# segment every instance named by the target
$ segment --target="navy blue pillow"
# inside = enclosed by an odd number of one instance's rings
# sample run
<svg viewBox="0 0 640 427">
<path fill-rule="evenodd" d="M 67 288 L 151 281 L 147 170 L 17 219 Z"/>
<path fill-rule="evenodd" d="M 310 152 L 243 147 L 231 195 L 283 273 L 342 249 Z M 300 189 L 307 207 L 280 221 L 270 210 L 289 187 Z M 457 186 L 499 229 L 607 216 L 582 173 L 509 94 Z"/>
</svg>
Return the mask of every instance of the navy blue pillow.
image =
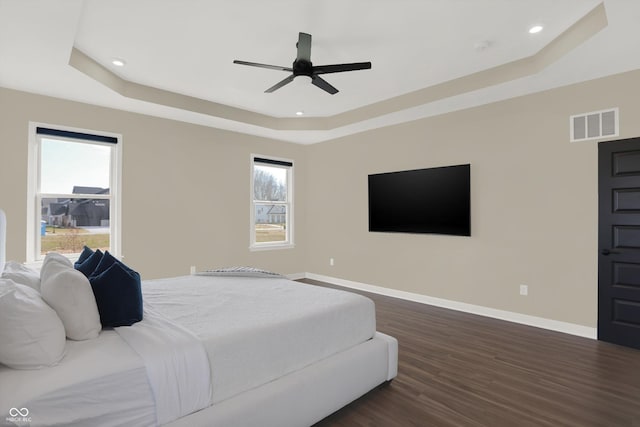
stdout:
<svg viewBox="0 0 640 427">
<path fill-rule="evenodd" d="M 140 275 L 117 260 L 100 274 L 91 277 L 89 281 L 92 287 L 103 327 L 129 326 L 143 319 L 143 306 Z"/>
<path fill-rule="evenodd" d="M 116 258 L 111 255 L 109 251 L 105 251 L 97 266 L 95 268 L 89 275 L 89 281 L 94 277 L 99 275 L 105 271 L 115 263 L 119 262 Z M 125 266 L 122 264 L 123 267 L 127 267 Z"/>
<path fill-rule="evenodd" d="M 98 249 L 81 263 L 75 262 L 74 266 L 77 270 L 81 272 L 87 277 L 91 275 L 98 265 L 103 257 L 103 253 Z"/>
<path fill-rule="evenodd" d="M 74 268 L 81 264 L 95 252 L 85 245 L 83 248 L 83 250 L 78 259 L 74 264 Z"/>
</svg>

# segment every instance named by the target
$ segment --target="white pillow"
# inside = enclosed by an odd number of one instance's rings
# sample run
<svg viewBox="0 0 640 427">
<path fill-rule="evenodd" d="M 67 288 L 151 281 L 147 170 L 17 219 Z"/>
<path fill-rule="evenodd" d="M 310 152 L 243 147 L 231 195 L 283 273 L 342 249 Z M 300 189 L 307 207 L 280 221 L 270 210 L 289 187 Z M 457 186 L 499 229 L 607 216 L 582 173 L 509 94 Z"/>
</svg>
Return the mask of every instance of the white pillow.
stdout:
<svg viewBox="0 0 640 427">
<path fill-rule="evenodd" d="M 27 267 L 20 263 L 13 261 L 7 261 L 0 277 L 6 279 L 10 279 L 17 283 L 28 286 L 38 291 L 40 290 L 40 274 L 35 270 Z"/>
<path fill-rule="evenodd" d="M 96 338 L 99 334 L 102 328 L 95 298 L 89 280 L 79 271 L 75 270 L 68 259 L 60 259 L 58 254 L 46 254 L 41 271 L 41 287 L 40 291 L 43 299 L 54 309 L 62 321 L 67 337 L 73 340 L 84 340 Z"/>
<path fill-rule="evenodd" d="M 57 364 L 64 355 L 66 341 L 64 327 L 56 312 L 43 301 L 38 292 L 31 288 L 14 282 L 8 279 L 0 279 L 0 363 L 15 369 L 37 369 Z"/>
<path fill-rule="evenodd" d="M 63 255 L 59 253 L 53 252 L 48 252 L 46 255 L 42 265 L 41 270 L 49 263 L 53 261 L 55 261 L 63 264 L 69 267 L 73 267 L 73 263 L 68 258 Z"/>
</svg>

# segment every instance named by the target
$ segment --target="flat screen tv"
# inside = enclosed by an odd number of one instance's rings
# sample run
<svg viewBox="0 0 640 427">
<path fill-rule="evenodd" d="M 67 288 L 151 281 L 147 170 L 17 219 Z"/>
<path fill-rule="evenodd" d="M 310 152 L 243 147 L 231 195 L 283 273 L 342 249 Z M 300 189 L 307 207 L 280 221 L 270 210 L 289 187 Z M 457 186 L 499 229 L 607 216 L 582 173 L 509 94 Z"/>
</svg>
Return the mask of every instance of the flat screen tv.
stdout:
<svg viewBox="0 0 640 427">
<path fill-rule="evenodd" d="M 368 175 L 369 231 L 376 232 L 427 233 L 470 236 L 470 164 L 384 173 Z"/>
</svg>

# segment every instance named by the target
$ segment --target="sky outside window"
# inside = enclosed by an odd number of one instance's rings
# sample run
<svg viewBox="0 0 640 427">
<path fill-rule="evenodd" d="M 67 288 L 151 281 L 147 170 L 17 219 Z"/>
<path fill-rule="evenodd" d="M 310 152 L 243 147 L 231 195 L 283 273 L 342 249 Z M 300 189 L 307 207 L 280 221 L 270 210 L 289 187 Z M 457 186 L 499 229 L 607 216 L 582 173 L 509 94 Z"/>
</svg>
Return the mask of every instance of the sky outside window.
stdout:
<svg viewBox="0 0 640 427">
<path fill-rule="evenodd" d="M 284 185 L 286 184 L 287 173 L 287 169 L 270 166 L 255 165 L 255 170 L 261 171 L 274 177 L 279 184 Z"/>
<path fill-rule="evenodd" d="M 74 186 L 109 188 L 110 166 L 111 152 L 109 147 L 96 144 L 73 142 L 43 138 L 41 142 L 41 193 L 71 194 Z"/>
<path fill-rule="evenodd" d="M 277 167 L 258 165 L 254 165 L 254 200 L 286 201 L 287 197 L 287 169 Z"/>
</svg>

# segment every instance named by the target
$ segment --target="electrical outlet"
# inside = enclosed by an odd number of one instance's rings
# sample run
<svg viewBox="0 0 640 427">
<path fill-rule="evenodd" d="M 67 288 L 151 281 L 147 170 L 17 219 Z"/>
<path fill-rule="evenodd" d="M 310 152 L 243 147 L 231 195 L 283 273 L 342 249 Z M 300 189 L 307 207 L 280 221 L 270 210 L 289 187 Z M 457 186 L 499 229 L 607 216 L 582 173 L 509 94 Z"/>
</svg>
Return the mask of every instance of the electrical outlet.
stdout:
<svg viewBox="0 0 640 427">
<path fill-rule="evenodd" d="M 196 274 L 196 266 L 190 266 L 190 274 L 192 275 Z"/>
<path fill-rule="evenodd" d="M 330 258 L 329 263 L 330 266 L 334 266 L 334 258 Z"/>
<path fill-rule="evenodd" d="M 519 287 L 519 289 L 520 295 L 525 296 L 529 295 L 528 294 L 528 286 L 523 284 L 522 283 Z"/>
</svg>

